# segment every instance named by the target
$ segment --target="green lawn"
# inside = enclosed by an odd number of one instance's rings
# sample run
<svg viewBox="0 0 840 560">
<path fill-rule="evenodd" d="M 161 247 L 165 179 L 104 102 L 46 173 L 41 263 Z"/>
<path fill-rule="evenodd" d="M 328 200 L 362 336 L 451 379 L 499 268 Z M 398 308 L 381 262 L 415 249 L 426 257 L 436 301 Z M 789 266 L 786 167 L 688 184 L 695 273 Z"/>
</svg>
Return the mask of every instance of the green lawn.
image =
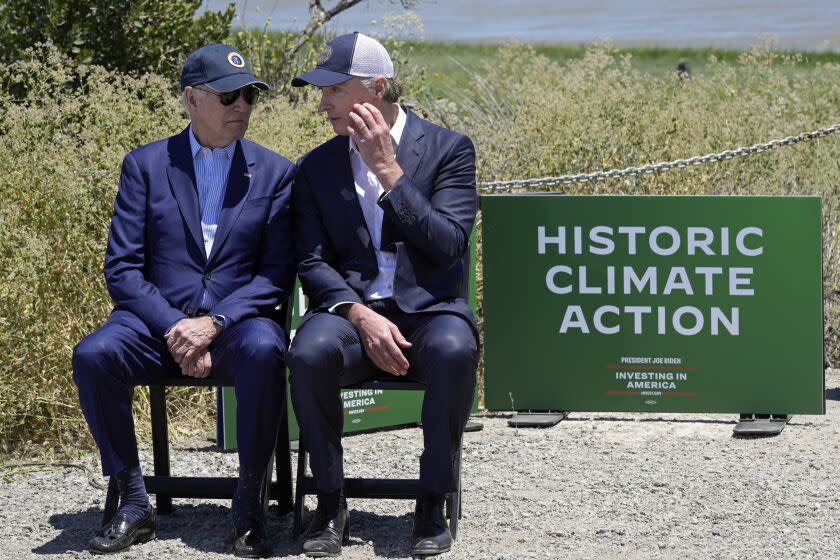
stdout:
<svg viewBox="0 0 840 560">
<path fill-rule="evenodd" d="M 447 83 L 456 85 L 469 79 L 462 66 L 479 71 L 484 63 L 492 63 L 499 45 L 484 44 L 428 42 L 407 42 L 403 47 L 411 63 L 426 70 L 430 88 L 434 90 Z M 711 55 L 723 62 L 736 63 L 742 52 L 730 50 L 647 47 L 620 48 L 620 52 L 631 54 L 631 65 L 639 70 L 657 75 L 674 72 L 681 61 L 688 61 L 693 75 L 702 75 L 707 68 Z M 559 63 L 584 56 L 587 46 L 536 44 L 535 51 Z M 809 71 L 815 69 L 818 63 L 840 63 L 840 53 L 798 53 L 786 52 L 782 54 L 801 57 L 801 63 L 796 66 L 797 71 Z"/>
<path fill-rule="evenodd" d="M 422 41 L 405 41 L 397 50 L 405 59 L 412 73 L 420 69 L 425 72 L 425 83 L 432 92 L 448 92 L 469 81 L 469 74 L 463 67 L 479 72 L 485 63 L 492 64 L 500 45 L 492 44 Z M 656 75 L 662 75 L 669 72 L 676 72 L 677 65 L 684 60 L 688 62 L 693 75 L 703 75 L 712 56 L 723 62 L 736 63 L 742 52 L 731 50 L 650 47 L 629 47 L 619 49 L 620 52 L 630 54 L 633 68 Z M 534 44 L 535 51 L 560 64 L 583 56 L 588 47 L 584 45 Z M 801 61 L 795 67 L 785 66 L 785 72 L 812 71 L 819 63 L 840 63 L 840 53 L 799 53 L 780 51 L 781 54 L 799 57 Z M 268 37 L 277 36 L 277 32 L 268 32 Z"/>
</svg>

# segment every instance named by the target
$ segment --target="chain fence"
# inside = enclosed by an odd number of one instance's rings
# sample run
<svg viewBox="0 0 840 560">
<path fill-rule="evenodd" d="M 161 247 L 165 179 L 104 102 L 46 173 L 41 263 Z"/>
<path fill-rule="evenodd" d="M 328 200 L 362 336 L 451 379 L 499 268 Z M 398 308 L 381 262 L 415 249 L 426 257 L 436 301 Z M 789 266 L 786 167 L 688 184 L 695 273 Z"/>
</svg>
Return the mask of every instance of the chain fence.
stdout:
<svg viewBox="0 0 840 560">
<path fill-rule="evenodd" d="M 777 148 L 825 137 L 840 130 L 840 124 L 835 124 L 829 127 L 776 140 L 704 155 L 636 167 L 632 166 L 627 168 L 559 176 L 554 176 L 516 180 L 483 182 L 479 184 L 479 193 L 488 194 L 518 190 L 535 189 L 558 185 L 567 185 L 584 182 L 594 182 L 657 173 L 731 159 L 760 153 Z"/>
</svg>

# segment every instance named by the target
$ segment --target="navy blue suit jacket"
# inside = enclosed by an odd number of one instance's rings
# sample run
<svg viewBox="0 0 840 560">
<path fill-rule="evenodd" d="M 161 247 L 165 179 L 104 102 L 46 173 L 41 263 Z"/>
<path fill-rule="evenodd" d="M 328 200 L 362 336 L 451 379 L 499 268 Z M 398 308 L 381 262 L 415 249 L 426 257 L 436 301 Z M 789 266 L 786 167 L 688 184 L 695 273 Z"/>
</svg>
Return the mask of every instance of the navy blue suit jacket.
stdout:
<svg viewBox="0 0 840 560">
<path fill-rule="evenodd" d="M 244 139 L 237 141 L 211 255 L 205 255 L 198 197 L 188 129 L 178 135 L 143 146 L 128 153 L 124 159 L 109 235 L 104 270 L 107 288 L 116 306 L 109 319 L 141 330 L 143 325 L 152 336 L 160 337 L 176 322 L 197 312 L 205 287 L 215 303 L 209 313 L 224 315 L 229 326 L 247 318 L 269 315 L 290 294 L 294 277 L 294 250 L 291 238 L 290 184 L 295 168 L 291 162 L 270 150 Z"/>
<path fill-rule="evenodd" d="M 474 146 L 469 138 L 426 121 L 406 109 L 407 121 L 395 156 L 405 174 L 379 203 L 384 212 L 381 248 L 397 253 L 393 298 L 401 310 L 408 313 L 437 312 L 453 313 L 466 319 L 477 335 L 475 321 L 466 299 L 468 281 L 469 241 L 477 208 Z M 336 136 L 302 158 L 293 187 L 293 208 L 299 277 L 309 300 L 308 314 L 325 310 L 340 302 L 363 302 L 365 287 L 379 274 L 375 252 L 356 192 L 350 162 L 348 137 Z"/>
</svg>

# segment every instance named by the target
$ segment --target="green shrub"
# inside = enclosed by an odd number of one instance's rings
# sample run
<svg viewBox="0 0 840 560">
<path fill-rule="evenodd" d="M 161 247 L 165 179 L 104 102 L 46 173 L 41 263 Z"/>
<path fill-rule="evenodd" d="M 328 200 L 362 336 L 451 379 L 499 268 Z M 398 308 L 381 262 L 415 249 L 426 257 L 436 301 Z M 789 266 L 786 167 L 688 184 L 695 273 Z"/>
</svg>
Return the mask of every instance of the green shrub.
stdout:
<svg viewBox="0 0 840 560">
<path fill-rule="evenodd" d="M 101 325 L 111 308 L 101 271 L 107 231 L 122 156 L 136 146 L 178 132 L 187 122 L 172 89 L 174 81 L 151 75 L 137 78 L 78 63 L 45 45 L 0 70 L 0 82 L 18 84 L 27 94 L 20 99 L 0 95 L 0 268 L 0 452 L 28 452 L 28 445 L 91 446 L 71 379 L 70 357 L 75 342 Z M 772 139 L 830 124 L 840 105 L 840 66 L 829 64 L 801 73 L 795 59 L 780 61 L 760 48 L 735 65 L 711 61 L 706 74 L 688 81 L 647 75 L 633 70 L 625 56 L 605 46 L 592 49 L 581 59 L 558 65 L 521 46 L 507 46 L 491 67 L 473 77 L 473 88 L 457 90 L 446 99 L 423 95 L 418 110 L 471 135 L 478 145 L 480 181 L 573 173 L 674 159 Z M 836 367 L 840 362 L 840 223 L 837 212 L 840 135 L 749 157 L 651 176 L 557 189 L 576 194 L 820 194 L 825 202 L 826 351 Z M 317 114 L 317 95 L 309 95 L 293 105 L 284 98 L 271 99 L 256 108 L 248 136 L 294 160 L 333 134 L 322 115 Z M 194 435 L 211 427 L 212 392 L 182 391 L 172 403 L 173 426 Z M 148 408 L 142 391 L 135 410 L 139 430 L 148 428 Z"/>
<path fill-rule="evenodd" d="M 50 0 L 39 2 L 28 0 L 0 3 L 0 62 L 7 64 L 17 61 L 26 49 L 50 40 L 62 52 L 82 64 L 92 64 L 134 75 L 157 73 L 174 79 L 179 73 L 184 59 L 189 52 L 204 44 L 222 42 L 228 35 L 235 12 L 234 4 L 230 4 L 224 12 L 207 11 L 197 18 L 196 13 L 202 4 L 202 0 L 181 0 L 173 2 L 166 0 Z"/>
<path fill-rule="evenodd" d="M 291 87 L 291 81 L 295 76 L 314 68 L 318 55 L 326 41 L 323 34 L 316 35 L 301 48 L 299 52 L 288 61 L 284 61 L 284 55 L 297 39 L 297 34 L 291 32 L 267 31 L 271 20 L 266 20 L 263 30 L 235 30 L 228 39 L 229 43 L 239 49 L 249 57 L 255 75 L 272 86 L 271 96 L 283 95 L 295 99 L 299 97 L 300 89 Z"/>
</svg>

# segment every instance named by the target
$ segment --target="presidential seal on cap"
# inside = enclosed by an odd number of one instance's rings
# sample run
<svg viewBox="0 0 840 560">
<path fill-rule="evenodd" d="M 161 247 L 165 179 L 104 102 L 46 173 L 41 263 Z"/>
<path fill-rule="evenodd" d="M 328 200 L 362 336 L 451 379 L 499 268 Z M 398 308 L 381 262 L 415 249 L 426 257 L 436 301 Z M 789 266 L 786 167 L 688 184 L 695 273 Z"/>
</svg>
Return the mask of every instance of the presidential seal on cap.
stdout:
<svg viewBox="0 0 840 560">
<path fill-rule="evenodd" d="M 394 71 L 393 64 L 387 51 L 377 40 L 358 32 L 339 36 L 330 41 L 318 57 L 316 68 L 293 79 L 292 86 L 299 87 L 309 84 L 319 87 L 326 87 L 342 83 L 354 77 L 368 77 L 382 76 L 389 78 L 394 78 Z"/>
<path fill-rule="evenodd" d="M 203 84 L 219 92 L 226 92 L 233 91 L 252 84 L 264 90 L 270 89 L 268 84 L 256 78 L 252 72 L 251 65 L 241 52 L 231 46 L 223 44 L 209 44 L 194 51 L 187 58 L 181 71 L 180 88 L 182 92 L 187 87 Z"/>
</svg>

